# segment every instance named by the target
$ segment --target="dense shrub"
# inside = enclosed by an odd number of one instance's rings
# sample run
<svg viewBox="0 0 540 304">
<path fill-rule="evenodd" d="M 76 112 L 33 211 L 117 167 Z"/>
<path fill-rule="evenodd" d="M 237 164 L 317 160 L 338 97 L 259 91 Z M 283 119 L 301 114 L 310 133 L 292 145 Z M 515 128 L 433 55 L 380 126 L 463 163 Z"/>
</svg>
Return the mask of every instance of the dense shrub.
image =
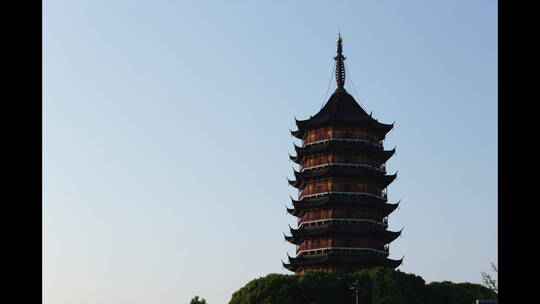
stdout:
<svg viewBox="0 0 540 304">
<path fill-rule="evenodd" d="M 477 299 L 493 299 L 497 296 L 490 290 L 480 285 L 468 283 L 436 282 L 425 284 L 424 280 L 419 276 L 387 268 L 378 267 L 344 275 L 340 277 L 331 273 L 316 271 L 309 272 L 303 275 L 297 275 L 271 274 L 251 281 L 233 294 L 229 304 L 342 304 L 356 303 L 353 291 L 349 289 L 348 283 L 358 280 L 360 286 L 359 293 L 359 303 L 367 304 L 472 304 Z"/>
<path fill-rule="evenodd" d="M 441 282 L 432 282 L 426 285 L 425 291 L 426 295 L 425 298 L 427 304 L 469 304 L 474 303 L 475 300 L 480 299 L 496 299 L 497 295 L 491 290 L 479 284 L 467 283 L 454 283 L 447 281 Z"/>
</svg>

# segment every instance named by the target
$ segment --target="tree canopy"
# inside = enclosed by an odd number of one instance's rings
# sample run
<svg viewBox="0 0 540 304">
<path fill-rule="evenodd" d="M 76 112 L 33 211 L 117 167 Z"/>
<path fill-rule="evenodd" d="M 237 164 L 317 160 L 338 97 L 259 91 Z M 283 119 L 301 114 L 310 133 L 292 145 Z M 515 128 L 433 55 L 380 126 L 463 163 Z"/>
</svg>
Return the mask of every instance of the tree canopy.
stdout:
<svg viewBox="0 0 540 304">
<path fill-rule="evenodd" d="M 433 282 L 428 284 L 419 276 L 384 267 L 378 267 L 338 276 L 332 273 L 320 271 L 312 271 L 302 275 L 271 274 L 251 281 L 232 295 L 229 304 L 342 304 L 355 303 L 355 295 L 349 287 L 350 282 L 357 280 L 360 286 L 359 293 L 359 303 L 366 304 L 451 304 L 471 304 L 477 299 L 495 299 L 497 295 L 482 285 L 469 283 Z"/>
<path fill-rule="evenodd" d="M 488 288 L 479 284 L 467 283 L 455 283 L 447 281 L 441 282 L 433 282 L 426 285 L 426 303 L 433 304 L 471 304 L 477 299 L 497 299 L 497 294 Z"/>
<path fill-rule="evenodd" d="M 206 300 L 203 298 L 199 298 L 199 296 L 195 296 L 195 297 L 191 299 L 189 304 L 207 304 Z"/>
</svg>

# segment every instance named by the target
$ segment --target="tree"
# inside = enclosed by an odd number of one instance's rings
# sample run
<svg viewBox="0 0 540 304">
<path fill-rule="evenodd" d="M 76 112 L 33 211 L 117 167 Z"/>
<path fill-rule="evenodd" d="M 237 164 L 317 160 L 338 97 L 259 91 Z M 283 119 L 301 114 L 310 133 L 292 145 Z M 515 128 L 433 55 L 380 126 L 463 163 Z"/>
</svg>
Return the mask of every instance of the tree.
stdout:
<svg viewBox="0 0 540 304">
<path fill-rule="evenodd" d="M 413 304 L 422 303 L 423 298 L 424 280 L 420 277 L 412 274 L 408 274 L 388 268 L 379 267 L 346 274 L 340 276 L 322 271 L 309 271 L 305 274 L 299 275 L 270 274 L 264 277 L 253 280 L 233 294 L 229 304 L 312 304 L 355 303 L 355 292 L 351 291 L 349 284 L 357 280 L 359 287 L 358 293 L 359 303 L 374 304 Z"/>
<path fill-rule="evenodd" d="M 270 274 L 266 276 L 251 281 L 233 294 L 229 303 L 230 304 L 303 304 L 312 303 L 316 304 L 335 303 L 346 303 L 351 299 L 351 294 L 345 281 L 339 280 L 334 274 L 321 271 L 310 271 L 303 275 Z"/>
<path fill-rule="evenodd" d="M 399 270 L 395 270 L 390 268 L 378 267 L 367 270 L 363 270 L 368 274 L 370 284 L 367 286 L 371 289 L 368 292 L 371 298 L 369 303 L 376 304 L 413 304 L 422 303 L 424 298 L 424 290 L 425 282 L 420 276 L 405 273 Z"/>
<path fill-rule="evenodd" d="M 465 283 L 454 283 L 447 281 L 426 284 L 422 277 L 385 267 L 378 267 L 338 276 L 332 273 L 320 271 L 309 271 L 302 275 L 271 274 L 251 281 L 232 295 L 228 304 L 355 304 L 355 291 L 350 289 L 350 283 L 357 281 L 359 303 L 366 304 L 470 304 L 479 299 L 493 299 L 497 296 L 492 290 L 479 284 Z"/>
<path fill-rule="evenodd" d="M 498 283 L 497 279 L 492 277 L 489 273 L 482 272 L 482 277 L 483 285 L 490 289 L 491 290 L 495 293 L 498 294 Z M 498 270 L 496 266 L 492 263 L 491 262 L 491 267 L 496 276 L 497 274 L 498 276 Z"/>
<path fill-rule="evenodd" d="M 468 304 L 473 303 L 477 300 L 495 299 L 496 295 L 493 291 L 479 284 L 467 283 L 455 283 L 447 281 L 441 282 L 432 282 L 426 285 L 425 296 L 425 303 L 432 304 Z"/>
<path fill-rule="evenodd" d="M 191 299 L 189 304 L 207 304 L 206 300 L 203 298 L 199 298 L 199 296 L 195 296 L 195 297 Z"/>
</svg>

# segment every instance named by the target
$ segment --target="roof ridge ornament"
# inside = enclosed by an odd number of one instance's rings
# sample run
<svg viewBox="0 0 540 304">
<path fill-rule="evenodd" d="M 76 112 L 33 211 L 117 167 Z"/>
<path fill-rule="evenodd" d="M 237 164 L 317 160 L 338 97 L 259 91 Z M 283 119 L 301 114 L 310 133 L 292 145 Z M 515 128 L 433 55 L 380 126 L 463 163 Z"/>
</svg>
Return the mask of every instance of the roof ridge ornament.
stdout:
<svg viewBox="0 0 540 304">
<path fill-rule="evenodd" d="M 335 91 L 342 90 L 346 90 L 344 89 L 345 79 L 345 71 L 344 60 L 347 58 L 343 56 L 342 51 L 342 38 L 340 32 L 338 33 L 337 46 L 337 54 L 334 58 L 336 62 L 336 68 L 335 73 L 337 85 L 337 90 Z"/>
</svg>

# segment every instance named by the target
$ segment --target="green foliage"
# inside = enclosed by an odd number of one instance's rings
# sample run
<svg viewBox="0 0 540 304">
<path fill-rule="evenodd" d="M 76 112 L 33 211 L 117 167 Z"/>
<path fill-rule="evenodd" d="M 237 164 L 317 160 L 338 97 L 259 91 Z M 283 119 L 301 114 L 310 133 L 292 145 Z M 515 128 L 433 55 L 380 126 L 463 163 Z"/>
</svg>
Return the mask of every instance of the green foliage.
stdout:
<svg viewBox="0 0 540 304">
<path fill-rule="evenodd" d="M 310 271 L 303 275 L 293 275 L 271 274 L 261 278 L 253 280 L 233 294 L 229 304 L 319 304 L 354 303 L 355 299 L 353 293 L 347 284 L 357 279 L 361 287 L 359 291 L 359 303 L 368 304 L 415 304 L 422 303 L 424 284 L 424 280 L 420 277 L 391 269 L 381 267 L 347 274 L 342 277 L 322 271 Z"/>
<path fill-rule="evenodd" d="M 304 275 L 294 275 L 270 274 L 265 277 L 253 280 L 245 286 L 233 294 L 230 304 L 273 304 L 318 303 L 335 303 L 335 299 L 332 298 L 333 290 L 340 289 L 338 285 L 342 284 L 341 289 L 348 288 L 343 282 L 338 281 L 333 274 L 324 272 L 310 272 Z M 344 294 L 338 296 L 342 299 Z"/>
<path fill-rule="evenodd" d="M 407 274 L 400 271 L 387 268 L 376 268 L 367 270 L 371 283 L 371 292 L 372 304 L 397 304 L 422 303 L 423 298 L 425 281 L 420 277 L 413 274 Z"/>
<path fill-rule="evenodd" d="M 302 275 L 271 274 L 251 281 L 232 295 L 229 304 L 355 304 L 354 292 L 350 289 L 348 284 L 356 280 L 359 282 L 359 303 L 364 304 L 472 304 L 477 299 L 496 299 L 496 294 L 482 285 L 469 283 L 435 282 L 428 284 L 419 276 L 383 267 L 379 267 L 346 274 L 341 277 L 334 274 L 321 271 L 312 271 Z"/>
<path fill-rule="evenodd" d="M 482 277 L 483 285 L 492 290 L 493 292 L 498 293 L 498 282 L 496 278 L 489 274 L 484 272 L 482 272 Z M 499 274 L 498 273 L 498 269 L 492 262 L 491 264 L 491 268 L 495 275 Z"/>
<path fill-rule="evenodd" d="M 442 282 L 432 282 L 426 285 L 426 303 L 433 304 L 469 304 L 474 303 L 475 300 L 480 299 L 496 299 L 498 295 L 488 288 L 479 284 L 467 283 L 455 283 L 447 281 Z"/>
<path fill-rule="evenodd" d="M 207 304 L 206 300 L 203 298 L 199 298 L 199 296 L 195 296 L 195 297 L 191 299 L 189 304 Z"/>
</svg>

